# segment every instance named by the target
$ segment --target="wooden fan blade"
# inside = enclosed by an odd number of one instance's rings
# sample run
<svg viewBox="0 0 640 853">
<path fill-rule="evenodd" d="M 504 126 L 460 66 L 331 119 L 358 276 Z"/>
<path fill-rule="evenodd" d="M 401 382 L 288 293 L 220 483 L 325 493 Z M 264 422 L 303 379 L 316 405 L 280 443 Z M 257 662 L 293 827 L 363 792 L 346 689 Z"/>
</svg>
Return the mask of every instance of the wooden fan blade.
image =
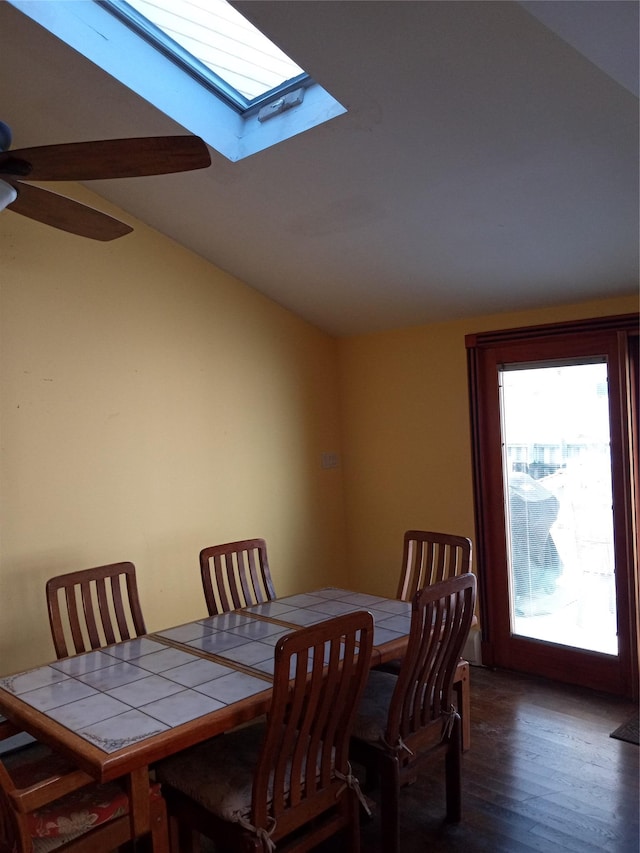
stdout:
<svg viewBox="0 0 640 853">
<path fill-rule="evenodd" d="M 125 235 L 133 230 L 130 226 L 99 211 L 80 203 L 42 188 L 18 182 L 11 182 L 19 194 L 17 198 L 7 209 L 43 223 L 68 232 L 100 241 L 109 241 Z"/>
<path fill-rule="evenodd" d="M 0 174 L 19 176 L 21 180 L 47 181 L 54 180 L 67 180 L 78 181 L 164 174 L 206 168 L 211 162 L 207 145 L 197 136 L 170 136 L 123 139 L 73 143 L 18 149 L 0 153 Z M 19 171 L 23 163 L 29 164 L 29 171 Z"/>
</svg>

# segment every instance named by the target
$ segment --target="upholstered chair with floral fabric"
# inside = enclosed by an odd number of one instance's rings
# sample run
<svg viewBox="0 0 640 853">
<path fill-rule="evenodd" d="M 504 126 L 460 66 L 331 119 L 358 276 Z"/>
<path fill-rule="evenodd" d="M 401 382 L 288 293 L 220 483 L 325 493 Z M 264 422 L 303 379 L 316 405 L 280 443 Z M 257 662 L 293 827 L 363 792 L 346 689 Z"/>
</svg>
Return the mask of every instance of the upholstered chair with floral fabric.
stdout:
<svg viewBox="0 0 640 853">
<path fill-rule="evenodd" d="M 129 801 L 125 786 L 116 782 L 97 785 L 92 778 L 41 743 L 33 743 L 0 756 L 0 853 L 48 853 L 55 850 L 66 853 L 108 853 L 132 839 L 129 817 Z M 166 807 L 158 783 L 150 787 L 151 834 L 155 853 L 168 850 Z M 0 740 L 14 735 L 15 731 L 7 721 L 0 721 Z"/>
</svg>

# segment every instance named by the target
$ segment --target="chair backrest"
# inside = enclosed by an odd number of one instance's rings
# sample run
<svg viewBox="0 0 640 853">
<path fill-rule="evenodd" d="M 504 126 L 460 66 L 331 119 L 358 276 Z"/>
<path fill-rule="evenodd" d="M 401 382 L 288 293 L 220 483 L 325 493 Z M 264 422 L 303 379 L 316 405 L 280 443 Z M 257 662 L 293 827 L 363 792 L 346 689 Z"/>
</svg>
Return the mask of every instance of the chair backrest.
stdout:
<svg viewBox="0 0 640 853">
<path fill-rule="evenodd" d="M 283 837 L 315 817 L 334 807 L 345 784 L 345 777 L 350 777 L 348 758 L 349 741 L 358 705 L 369 672 L 373 635 L 373 620 L 370 612 L 358 611 L 333 618 L 283 636 L 276 644 L 273 699 L 267 722 L 267 730 L 254 777 L 252 801 L 252 825 L 268 829 L 276 824 L 278 837 Z"/>
<path fill-rule="evenodd" d="M 135 568 L 131 562 L 122 562 L 64 574 L 50 579 L 46 585 L 46 596 L 52 636 L 57 657 L 61 658 L 98 648 L 145 634 L 146 630 L 138 595 Z"/>
<path fill-rule="evenodd" d="M 468 573 L 471 569 L 472 544 L 470 539 L 456 535 L 430 531 L 408 530 L 404 536 L 403 560 L 397 595 L 400 600 L 410 601 L 418 590 L 425 586 L 453 577 Z"/>
<path fill-rule="evenodd" d="M 269 567 L 265 540 L 256 538 L 217 545 L 205 548 L 200 553 L 200 565 L 203 588 L 209 616 L 272 600 L 276 598 Z"/>
<path fill-rule="evenodd" d="M 442 736 L 442 727 L 453 722 L 452 715 L 456 713 L 452 703 L 453 682 L 459 658 L 469 633 L 474 612 L 476 589 L 476 578 L 471 572 L 423 588 L 413 597 L 409 640 L 390 704 L 385 739 L 387 743 L 395 747 L 402 743 L 414 753 Z"/>
</svg>

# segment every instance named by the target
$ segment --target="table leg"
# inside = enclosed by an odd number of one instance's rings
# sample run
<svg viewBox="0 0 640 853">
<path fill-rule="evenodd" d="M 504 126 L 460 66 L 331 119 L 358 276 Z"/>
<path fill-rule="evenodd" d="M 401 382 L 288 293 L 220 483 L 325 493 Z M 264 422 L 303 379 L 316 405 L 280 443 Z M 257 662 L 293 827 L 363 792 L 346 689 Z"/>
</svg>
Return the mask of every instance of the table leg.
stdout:
<svg viewBox="0 0 640 853">
<path fill-rule="evenodd" d="M 130 810 L 129 814 L 133 840 L 149 832 L 151 828 L 150 799 L 150 788 L 148 767 L 144 766 L 130 772 L 128 781 Z"/>
</svg>

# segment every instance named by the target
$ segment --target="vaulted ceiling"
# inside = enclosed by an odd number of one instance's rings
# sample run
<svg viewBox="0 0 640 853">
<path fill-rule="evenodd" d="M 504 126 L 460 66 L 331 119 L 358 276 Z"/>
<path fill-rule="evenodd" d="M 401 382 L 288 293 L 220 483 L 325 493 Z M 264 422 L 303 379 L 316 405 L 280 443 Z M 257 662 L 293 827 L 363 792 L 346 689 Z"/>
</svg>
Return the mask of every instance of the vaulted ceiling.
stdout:
<svg viewBox="0 0 640 853">
<path fill-rule="evenodd" d="M 418 2 L 339 0 L 252 0 L 234 3 L 348 109 L 346 114 L 234 164 L 213 150 L 211 168 L 190 174 L 93 182 L 90 188 L 132 216 L 163 232 L 332 335 L 340 336 L 509 310 L 517 310 L 638 292 L 638 3 L 629 0 Z M 181 133 L 185 130 L 3 1 L 0 5 L 0 117 L 14 128 L 14 147 L 105 138 Z M 12 214 L 0 213 L 0 228 Z"/>
</svg>

